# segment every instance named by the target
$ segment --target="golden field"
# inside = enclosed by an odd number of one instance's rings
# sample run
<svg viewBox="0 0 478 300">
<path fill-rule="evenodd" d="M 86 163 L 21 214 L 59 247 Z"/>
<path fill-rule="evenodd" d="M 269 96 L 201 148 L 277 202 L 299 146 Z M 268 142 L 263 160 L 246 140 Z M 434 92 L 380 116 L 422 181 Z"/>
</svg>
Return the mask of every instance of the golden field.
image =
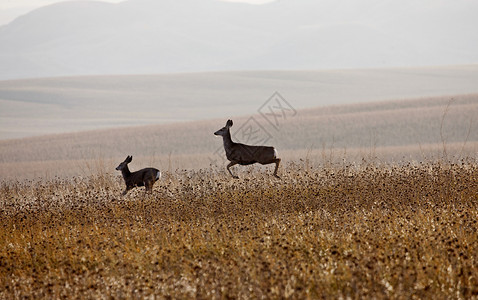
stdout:
<svg viewBox="0 0 478 300">
<path fill-rule="evenodd" d="M 154 298 L 241 299 L 321 299 L 361 298 L 366 299 L 478 299 L 478 126 L 478 97 L 477 93 L 302 109 L 284 118 L 274 127 L 261 114 L 235 118 L 231 133 L 235 141 L 254 144 L 254 140 L 247 140 L 248 122 L 253 122 L 265 144 L 276 146 L 282 161 L 279 181 L 271 175 L 272 167 L 233 167 L 241 179 L 233 180 L 226 171 L 222 140 L 214 137 L 213 132 L 225 125 L 226 119 L 150 125 L 58 134 L 0 141 L 0 299 L 50 299 L 71 298 L 104 299 Z M 142 187 L 121 198 L 124 185 L 121 175 L 113 169 L 128 155 L 133 155 L 132 171 L 151 166 L 161 170 L 165 176 L 154 187 L 152 195 L 145 195 Z M 6 109 L 0 119 L 4 121 L 9 113 Z M 84 114 L 93 110 L 86 104 Z M 32 111 L 24 111 L 28 120 Z M 26 90 L 18 81 L 20 91 Z"/>
<path fill-rule="evenodd" d="M 295 299 L 339 298 L 412 299 L 432 298 L 441 299 L 476 299 L 478 295 L 478 165 L 475 159 L 470 158 L 457 163 L 431 162 L 399 165 L 363 162 L 359 164 L 335 164 L 319 168 L 307 160 L 285 164 L 280 168 L 281 181 L 273 178 L 270 170 L 260 171 L 256 168 L 240 168 L 240 180 L 234 180 L 221 169 L 165 172 L 162 180 L 154 186 L 152 195 L 145 195 L 143 189 L 134 190 L 124 197 L 119 196 L 123 188 L 122 178 L 110 174 L 35 182 L 31 181 L 2 182 L 0 192 L 0 299 L 58 299 L 62 298 L 119 299 L 131 298 L 266 299 L 288 298 Z"/>
</svg>

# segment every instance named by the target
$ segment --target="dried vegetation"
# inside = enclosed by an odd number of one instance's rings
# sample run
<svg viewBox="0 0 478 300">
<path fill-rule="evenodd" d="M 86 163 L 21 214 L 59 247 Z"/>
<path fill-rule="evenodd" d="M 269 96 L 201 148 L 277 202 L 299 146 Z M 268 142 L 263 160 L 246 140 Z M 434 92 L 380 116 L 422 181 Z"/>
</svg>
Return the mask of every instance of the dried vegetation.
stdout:
<svg viewBox="0 0 478 300">
<path fill-rule="evenodd" d="M 154 188 L 153 196 L 145 195 L 139 188 L 124 198 L 119 196 L 123 187 L 120 177 L 106 174 L 100 176 L 43 182 L 4 182 L 0 188 L 0 298 L 68 298 L 73 295 L 83 298 L 142 298 L 150 296 L 181 298 L 337 298 L 341 297 L 413 299 L 418 298 L 478 298 L 478 164 L 469 161 L 457 164 L 443 163 L 427 163 L 412 165 L 386 165 L 372 164 L 331 166 L 326 168 L 312 168 L 305 164 L 291 164 L 282 168 L 282 181 L 251 168 L 243 172 L 240 180 L 231 180 L 227 174 L 213 170 L 173 172 Z"/>
</svg>

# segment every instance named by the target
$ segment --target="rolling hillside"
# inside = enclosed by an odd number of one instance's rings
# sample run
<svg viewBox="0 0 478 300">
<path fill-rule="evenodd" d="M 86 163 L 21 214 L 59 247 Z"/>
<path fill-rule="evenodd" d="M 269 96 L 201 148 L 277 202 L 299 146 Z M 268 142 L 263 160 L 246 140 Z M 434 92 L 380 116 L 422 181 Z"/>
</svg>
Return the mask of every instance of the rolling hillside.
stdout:
<svg viewBox="0 0 478 300">
<path fill-rule="evenodd" d="M 0 81 L 0 139 L 9 139 L 86 130 L 205 120 L 238 116 L 250 116 L 258 113 L 259 108 L 277 91 L 297 110 L 306 108 L 379 101 L 478 93 L 478 65 L 440 67 L 313 71 L 264 71 L 200 73 L 124 76 L 94 76 Z"/>
<path fill-rule="evenodd" d="M 275 145 L 284 160 L 284 166 L 291 162 L 302 163 L 309 158 L 312 164 L 320 165 L 345 161 L 349 162 L 367 160 L 406 162 L 433 159 L 447 159 L 476 158 L 478 154 L 478 127 L 476 117 L 478 113 L 478 94 L 448 97 L 439 97 L 331 106 L 300 110 L 293 114 L 289 111 L 275 122 L 269 123 L 268 114 L 234 118 L 235 125 L 232 129 L 233 139 L 239 142 Z M 213 120 L 101 130 L 0 141 L 0 176 L 2 180 L 61 177 L 83 175 L 98 172 L 114 173 L 114 167 L 128 155 L 134 155 L 132 169 L 151 164 L 166 170 L 189 168 L 208 168 L 212 166 L 222 171 L 225 163 L 221 139 L 214 137 L 213 132 L 225 125 L 226 118 Z"/>
</svg>

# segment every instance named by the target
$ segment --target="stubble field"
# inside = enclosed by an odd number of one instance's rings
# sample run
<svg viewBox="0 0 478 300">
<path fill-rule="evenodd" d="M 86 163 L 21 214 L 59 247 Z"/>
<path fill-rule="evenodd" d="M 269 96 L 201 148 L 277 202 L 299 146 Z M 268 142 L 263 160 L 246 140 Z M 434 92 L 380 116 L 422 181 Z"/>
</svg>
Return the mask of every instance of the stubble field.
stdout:
<svg viewBox="0 0 478 300">
<path fill-rule="evenodd" d="M 163 180 L 155 185 L 152 195 L 145 195 L 142 189 L 137 189 L 124 197 L 119 197 L 124 185 L 118 175 L 105 174 L 94 176 L 44 181 L 2 182 L 0 193 L 0 299 L 43 298 L 147 298 L 264 298 L 382 298 L 405 299 L 421 298 L 458 299 L 478 297 L 478 165 L 473 158 L 456 163 L 432 162 L 401 165 L 370 163 L 335 165 L 317 168 L 305 161 L 283 165 L 280 170 L 282 180 L 273 179 L 269 171 L 261 172 L 253 168 L 244 168 L 238 180 L 233 180 L 222 170 L 175 171 L 165 175 Z"/>
</svg>

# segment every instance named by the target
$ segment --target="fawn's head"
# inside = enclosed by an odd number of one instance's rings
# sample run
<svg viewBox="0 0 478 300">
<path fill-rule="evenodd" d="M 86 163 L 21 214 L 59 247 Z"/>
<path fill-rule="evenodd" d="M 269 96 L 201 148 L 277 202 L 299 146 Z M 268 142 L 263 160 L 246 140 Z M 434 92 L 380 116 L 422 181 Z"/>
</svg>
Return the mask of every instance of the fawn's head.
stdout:
<svg viewBox="0 0 478 300">
<path fill-rule="evenodd" d="M 213 134 L 219 136 L 224 136 L 229 132 L 229 128 L 233 126 L 233 122 L 232 120 L 228 120 L 226 123 L 226 126 L 220 129 Z"/>
<path fill-rule="evenodd" d="M 127 156 L 127 158 L 116 167 L 116 170 L 120 171 L 124 169 L 128 164 L 129 163 L 132 161 L 132 156 Z"/>
</svg>

